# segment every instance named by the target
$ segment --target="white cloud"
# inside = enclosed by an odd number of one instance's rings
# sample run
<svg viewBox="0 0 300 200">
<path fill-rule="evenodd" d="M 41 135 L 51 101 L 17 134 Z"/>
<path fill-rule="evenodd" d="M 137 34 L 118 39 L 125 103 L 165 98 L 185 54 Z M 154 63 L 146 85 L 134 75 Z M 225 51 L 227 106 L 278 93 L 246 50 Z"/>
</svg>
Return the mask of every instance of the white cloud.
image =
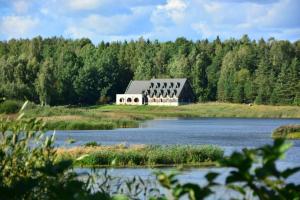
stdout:
<svg viewBox="0 0 300 200">
<path fill-rule="evenodd" d="M 215 36 L 216 32 L 215 34 L 215 30 L 211 30 L 210 26 L 206 25 L 208 24 L 200 23 L 196 23 L 192 24 L 193 31 L 194 30 L 198 33 L 202 35 L 200 36 L 207 38 L 212 38 L 210 37 Z"/>
<path fill-rule="evenodd" d="M 96 35 L 111 35 L 120 34 L 125 27 L 126 29 L 126 27 L 130 21 L 130 16 L 124 15 L 118 15 L 110 17 L 100 16 L 102 15 L 95 15 L 95 14 L 87 17 L 78 22 L 76 22 L 72 23 L 67 29 L 65 33 L 70 35 L 73 37 L 93 37 Z"/>
<path fill-rule="evenodd" d="M 148 36 L 149 35 L 142 30 L 146 23 L 145 18 L 150 15 L 151 8 L 147 6 L 141 6 L 137 7 L 133 7 L 129 10 L 132 12 L 125 14 L 121 14 L 108 16 L 104 16 L 99 14 L 91 14 L 79 20 L 72 20 L 68 25 L 64 33 L 67 36 L 73 38 L 84 37 L 88 37 L 96 41 L 105 38 L 109 40 L 116 39 L 124 39 L 128 38 L 132 39 L 132 37 Z"/>
<path fill-rule="evenodd" d="M 224 39 L 234 37 L 238 38 L 244 34 L 248 34 L 251 38 L 256 39 L 262 37 L 269 37 L 274 36 L 278 38 L 295 40 L 300 38 L 299 27 L 300 29 L 300 4 L 299 0 L 267 0 L 262 3 L 258 0 L 153 0 L 149 1 L 141 0 L 44 0 L 12 0 L 5 4 L 7 7 L 3 9 L 5 12 L 0 13 L 0 37 L 4 39 L 15 37 L 27 37 L 35 34 L 54 35 L 62 35 L 73 38 L 84 37 L 89 37 L 94 41 L 105 39 L 109 40 L 116 39 L 123 39 L 143 36 L 152 39 L 169 40 L 173 40 L 178 37 L 183 36 L 189 39 L 213 39 L 218 35 Z M 36 26 L 44 27 L 38 30 Z"/>
<path fill-rule="evenodd" d="M 155 35 L 161 37 L 167 36 L 173 39 L 179 36 L 184 36 L 188 38 L 197 39 L 209 38 L 212 39 L 218 35 L 223 38 L 240 37 L 244 34 L 247 34 L 254 39 L 262 37 L 278 36 L 278 38 L 283 38 L 288 35 L 293 35 L 293 39 L 298 32 L 298 38 L 300 37 L 299 32 L 300 23 L 298 19 L 300 18 L 300 3 L 296 0 L 288 0 L 270 1 L 266 4 L 254 1 L 238 1 L 184 0 L 169 0 L 164 4 L 158 5 L 152 14 L 151 21 L 154 27 L 152 35 Z"/>
<path fill-rule="evenodd" d="M 151 20 L 155 23 L 159 23 L 163 24 L 166 21 L 170 19 L 171 19 L 173 23 L 179 24 L 183 22 L 186 15 L 186 10 L 188 6 L 187 2 L 186 2 L 182 0 L 168 0 L 166 4 L 162 5 L 158 5 L 154 11 L 152 15 L 152 19 Z"/>
<path fill-rule="evenodd" d="M 20 0 L 16 1 L 14 1 L 13 4 L 14 7 L 16 12 L 20 14 L 26 13 L 28 10 L 30 6 L 30 1 Z"/>
<path fill-rule="evenodd" d="M 4 35 L 5 35 L 9 38 L 15 38 L 26 37 L 30 36 L 34 28 L 36 28 L 39 23 L 39 20 L 31 17 L 29 16 L 6 16 L 2 18 L 0 24 L 0 32 Z"/>
<path fill-rule="evenodd" d="M 71 9 L 76 10 L 89 10 L 97 8 L 103 1 L 99 0 L 67 0 L 67 4 Z"/>
</svg>

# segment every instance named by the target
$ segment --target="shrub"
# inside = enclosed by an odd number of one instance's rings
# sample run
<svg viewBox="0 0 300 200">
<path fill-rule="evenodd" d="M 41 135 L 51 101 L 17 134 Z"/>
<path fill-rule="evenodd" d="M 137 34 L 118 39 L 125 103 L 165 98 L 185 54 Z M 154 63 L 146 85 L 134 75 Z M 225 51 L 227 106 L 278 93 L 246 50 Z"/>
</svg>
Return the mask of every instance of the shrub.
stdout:
<svg viewBox="0 0 300 200">
<path fill-rule="evenodd" d="M 101 144 L 99 144 L 95 141 L 91 141 L 84 144 L 85 147 L 94 147 L 101 146 Z"/>
<path fill-rule="evenodd" d="M 7 100 L 1 103 L 0 104 L 0 113 L 10 114 L 13 113 L 17 113 L 21 107 L 22 106 L 22 102 L 21 101 L 11 100 Z"/>
</svg>

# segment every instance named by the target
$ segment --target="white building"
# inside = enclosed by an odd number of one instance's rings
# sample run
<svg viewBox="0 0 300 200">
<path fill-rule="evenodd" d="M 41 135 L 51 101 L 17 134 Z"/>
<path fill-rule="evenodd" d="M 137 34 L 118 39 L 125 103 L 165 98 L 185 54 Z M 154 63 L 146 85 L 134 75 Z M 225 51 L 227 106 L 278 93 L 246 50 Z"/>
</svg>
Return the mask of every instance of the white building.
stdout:
<svg viewBox="0 0 300 200">
<path fill-rule="evenodd" d="M 124 94 L 116 94 L 116 104 L 119 105 L 158 105 L 177 106 L 181 104 L 185 104 L 190 103 L 194 101 L 194 95 L 190 85 L 185 77 L 182 79 L 152 79 L 148 81 L 131 81 L 128 86 Z"/>
</svg>

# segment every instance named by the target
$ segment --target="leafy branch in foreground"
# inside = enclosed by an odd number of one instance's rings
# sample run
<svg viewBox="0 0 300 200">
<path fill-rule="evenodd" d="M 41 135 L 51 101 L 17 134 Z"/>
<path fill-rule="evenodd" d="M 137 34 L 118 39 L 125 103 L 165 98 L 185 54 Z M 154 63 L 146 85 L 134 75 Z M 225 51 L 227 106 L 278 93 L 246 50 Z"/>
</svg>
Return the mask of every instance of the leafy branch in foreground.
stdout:
<svg viewBox="0 0 300 200">
<path fill-rule="evenodd" d="M 41 120 L 24 118 L 23 110 L 26 106 L 26 102 L 22 108 L 17 119 L 0 119 L 0 200 L 35 200 L 69 199 L 92 200 L 96 199 L 107 200 L 114 200 L 137 199 L 139 195 L 146 196 L 146 194 L 158 196 L 159 192 L 155 191 L 149 183 L 136 177 L 128 180 L 112 177 L 105 173 L 92 172 L 92 175 L 87 174 L 83 175 L 73 170 L 73 164 L 71 160 L 61 160 L 57 159 L 57 154 L 53 144 L 55 139 L 54 134 L 49 136 L 45 135 L 44 123 Z"/>
<path fill-rule="evenodd" d="M 0 199 L 54 199 L 63 198 L 61 199 L 79 198 L 83 199 L 87 194 L 84 189 L 85 184 L 76 180 L 76 175 L 67 171 L 73 163 L 66 160 L 58 162 L 55 162 L 56 154 L 53 144 L 54 140 L 54 135 L 46 137 L 44 134 L 44 125 L 41 120 L 33 119 L 24 119 L 22 112 L 26 105 L 25 103 L 20 112 L 19 116 L 16 120 L 4 119 L 0 119 L 0 132 L 1 136 L 0 145 Z"/>
<path fill-rule="evenodd" d="M 176 177 L 176 173 L 167 174 L 162 172 L 157 173 L 157 178 L 162 187 L 172 191 L 173 199 L 180 199 L 180 197 L 187 196 L 192 200 L 200 199 L 204 199 L 214 193 L 213 187 L 218 186 L 218 187 L 222 186 L 239 193 L 243 199 L 247 199 L 247 195 L 250 193 L 260 199 L 300 199 L 300 185 L 288 182 L 287 179 L 294 174 L 300 171 L 300 167 L 290 168 L 279 170 L 276 165 L 276 161 L 283 158 L 287 150 L 291 147 L 291 143 L 287 143 L 282 139 L 275 139 L 273 145 L 266 145 L 260 148 L 254 149 L 245 149 L 241 152 L 235 152 L 230 156 L 220 161 L 219 162 L 221 167 L 231 168 L 230 174 L 226 178 L 225 185 L 215 182 L 215 180 L 220 174 L 213 172 L 208 173 L 205 177 L 207 184 L 203 186 L 190 183 L 180 184 Z"/>
</svg>

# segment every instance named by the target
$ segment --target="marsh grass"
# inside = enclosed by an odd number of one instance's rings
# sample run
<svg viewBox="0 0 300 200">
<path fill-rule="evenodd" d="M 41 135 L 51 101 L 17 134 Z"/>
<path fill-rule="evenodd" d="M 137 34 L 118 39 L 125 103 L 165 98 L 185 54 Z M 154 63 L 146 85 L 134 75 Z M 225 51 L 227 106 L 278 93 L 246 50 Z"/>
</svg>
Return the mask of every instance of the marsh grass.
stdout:
<svg viewBox="0 0 300 200">
<path fill-rule="evenodd" d="M 128 147 L 120 145 L 121 146 L 116 146 L 86 147 L 78 147 L 70 149 L 58 149 L 58 154 L 61 159 L 72 159 L 75 165 L 86 167 L 97 166 L 117 166 L 115 167 L 156 166 L 181 165 L 185 164 L 188 165 L 195 165 L 203 163 L 208 164 L 208 163 L 213 164 L 213 162 L 222 158 L 224 153 L 222 149 L 219 147 L 211 145 L 191 146 L 188 145 L 162 146 L 157 145 L 153 146 L 147 146 L 141 145 Z"/>
<path fill-rule="evenodd" d="M 300 124 L 297 124 L 293 125 L 284 125 L 277 128 L 273 131 L 272 136 L 274 138 L 278 138 L 295 139 L 300 139 Z"/>
<path fill-rule="evenodd" d="M 114 123 L 110 122 L 106 122 L 102 121 L 98 122 L 94 121 L 48 121 L 46 124 L 46 128 L 50 130 L 108 130 L 116 128 L 116 126 Z"/>
<path fill-rule="evenodd" d="M 136 106 L 114 105 L 106 105 L 86 107 L 80 107 L 58 106 L 51 107 L 47 106 L 43 107 L 37 106 L 31 109 L 26 110 L 26 116 L 31 117 L 39 117 L 48 123 L 47 129 L 66 130 L 96 130 L 123 128 L 133 128 L 138 127 L 140 122 L 156 118 L 172 117 L 183 118 L 208 117 L 229 117 L 252 118 L 300 118 L 300 106 L 281 106 L 259 105 L 254 105 L 250 106 L 245 104 L 236 104 L 212 102 L 210 103 L 203 103 L 184 105 L 176 107 L 160 106 Z"/>
</svg>

